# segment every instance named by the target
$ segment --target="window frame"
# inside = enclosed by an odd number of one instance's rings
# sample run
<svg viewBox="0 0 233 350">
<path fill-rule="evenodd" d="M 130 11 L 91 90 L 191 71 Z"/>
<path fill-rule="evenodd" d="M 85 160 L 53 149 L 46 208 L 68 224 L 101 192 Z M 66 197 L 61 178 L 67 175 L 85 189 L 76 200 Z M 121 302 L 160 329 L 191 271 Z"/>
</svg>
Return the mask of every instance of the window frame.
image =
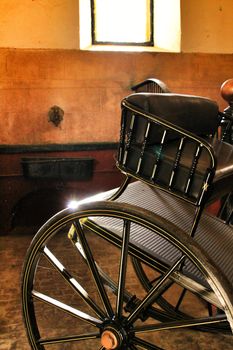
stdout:
<svg viewBox="0 0 233 350">
<path fill-rule="evenodd" d="M 144 42 L 131 42 L 122 41 L 124 42 L 108 41 L 100 41 L 96 39 L 95 20 L 95 0 L 90 0 L 91 12 L 91 37 L 92 45 L 99 45 L 103 46 L 107 45 L 122 46 L 128 47 L 126 46 L 132 46 L 153 47 L 154 45 L 154 0 L 149 0 L 150 3 L 149 6 L 150 27 L 149 40 Z"/>
<path fill-rule="evenodd" d="M 79 45 L 78 43 L 79 50 L 85 51 L 112 52 L 177 52 L 175 53 L 181 52 L 181 0 L 153 0 L 153 4 L 154 12 L 153 10 L 154 22 L 153 24 L 154 46 L 143 46 L 139 44 L 135 45 L 120 45 L 119 43 L 116 45 L 112 44 L 108 45 L 96 45 L 92 44 L 91 29 L 91 2 L 87 0 L 79 0 L 79 16 L 78 33 Z"/>
</svg>

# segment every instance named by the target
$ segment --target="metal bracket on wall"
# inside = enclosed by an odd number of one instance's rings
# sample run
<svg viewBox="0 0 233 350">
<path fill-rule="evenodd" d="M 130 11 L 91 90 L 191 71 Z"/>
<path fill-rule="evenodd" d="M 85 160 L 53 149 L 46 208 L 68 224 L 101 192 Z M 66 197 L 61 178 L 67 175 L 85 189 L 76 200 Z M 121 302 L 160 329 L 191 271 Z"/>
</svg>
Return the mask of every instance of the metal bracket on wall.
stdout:
<svg viewBox="0 0 233 350">
<path fill-rule="evenodd" d="M 64 113 L 64 111 L 58 106 L 55 105 L 51 107 L 48 113 L 48 121 L 53 123 L 56 127 L 59 126 L 59 125 L 63 119 Z"/>
</svg>

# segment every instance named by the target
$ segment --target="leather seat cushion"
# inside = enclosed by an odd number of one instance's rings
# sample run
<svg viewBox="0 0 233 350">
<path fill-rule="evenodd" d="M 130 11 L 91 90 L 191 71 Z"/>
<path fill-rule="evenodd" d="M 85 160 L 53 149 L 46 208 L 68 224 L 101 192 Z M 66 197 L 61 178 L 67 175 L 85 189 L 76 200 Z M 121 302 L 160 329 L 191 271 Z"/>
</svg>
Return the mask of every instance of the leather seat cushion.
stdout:
<svg viewBox="0 0 233 350">
<path fill-rule="evenodd" d="M 202 136 L 212 135 L 216 132 L 219 122 L 218 105 L 210 99 L 196 96 L 176 94 L 166 93 L 137 93 L 128 96 L 125 100 L 137 108 L 147 113 L 148 112 L 197 135 Z M 148 139 L 149 145 L 160 141 L 164 130 L 158 130 L 158 126 L 152 124 Z M 144 118 L 135 118 L 136 126 L 135 124 L 137 142 L 141 142 L 144 138 L 145 122 Z M 173 133 L 169 133 L 166 139 L 174 139 L 178 137 Z"/>
</svg>

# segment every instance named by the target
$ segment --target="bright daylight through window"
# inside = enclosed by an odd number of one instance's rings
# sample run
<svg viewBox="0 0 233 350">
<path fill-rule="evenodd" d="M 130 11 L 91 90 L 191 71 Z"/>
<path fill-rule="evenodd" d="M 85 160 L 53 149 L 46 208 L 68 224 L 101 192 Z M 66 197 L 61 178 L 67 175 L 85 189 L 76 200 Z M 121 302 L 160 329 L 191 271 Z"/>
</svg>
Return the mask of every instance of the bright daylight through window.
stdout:
<svg viewBox="0 0 233 350">
<path fill-rule="evenodd" d="M 181 35 L 180 24 L 180 0 L 79 0 L 79 28 L 80 50 L 117 51 L 151 51 L 180 52 L 180 39 Z"/>
<path fill-rule="evenodd" d="M 151 0 L 92 0 L 92 44 L 118 44 L 125 45 L 123 44 L 139 45 L 149 45 L 153 46 L 153 1 Z"/>
</svg>

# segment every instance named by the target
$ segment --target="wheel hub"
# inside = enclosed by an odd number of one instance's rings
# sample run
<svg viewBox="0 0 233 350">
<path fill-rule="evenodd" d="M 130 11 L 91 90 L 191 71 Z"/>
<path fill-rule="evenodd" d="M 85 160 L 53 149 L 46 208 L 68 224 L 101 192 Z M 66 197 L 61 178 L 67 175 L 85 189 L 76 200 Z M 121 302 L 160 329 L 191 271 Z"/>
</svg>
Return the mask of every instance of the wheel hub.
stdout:
<svg viewBox="0 0 233 350">
<path fill-rule="evenodd" d="M 101 338 L 101 344 L 104 348 L 108 350 L 115 349 L 118 347 L 118 342 L 117 338 L 114 333 L 108 330 L 107 330 L 103 332 Z"/>
<path fill-rule="evenodd" d="M 122 343 L 123 339 L 123 337 L 121 333 L 118 329 L 111 327 L 107 327 L 103 332 L 101 335 L 101 344 L 106 350 L 110 350 L 119 349 Z"/>
</svg>

